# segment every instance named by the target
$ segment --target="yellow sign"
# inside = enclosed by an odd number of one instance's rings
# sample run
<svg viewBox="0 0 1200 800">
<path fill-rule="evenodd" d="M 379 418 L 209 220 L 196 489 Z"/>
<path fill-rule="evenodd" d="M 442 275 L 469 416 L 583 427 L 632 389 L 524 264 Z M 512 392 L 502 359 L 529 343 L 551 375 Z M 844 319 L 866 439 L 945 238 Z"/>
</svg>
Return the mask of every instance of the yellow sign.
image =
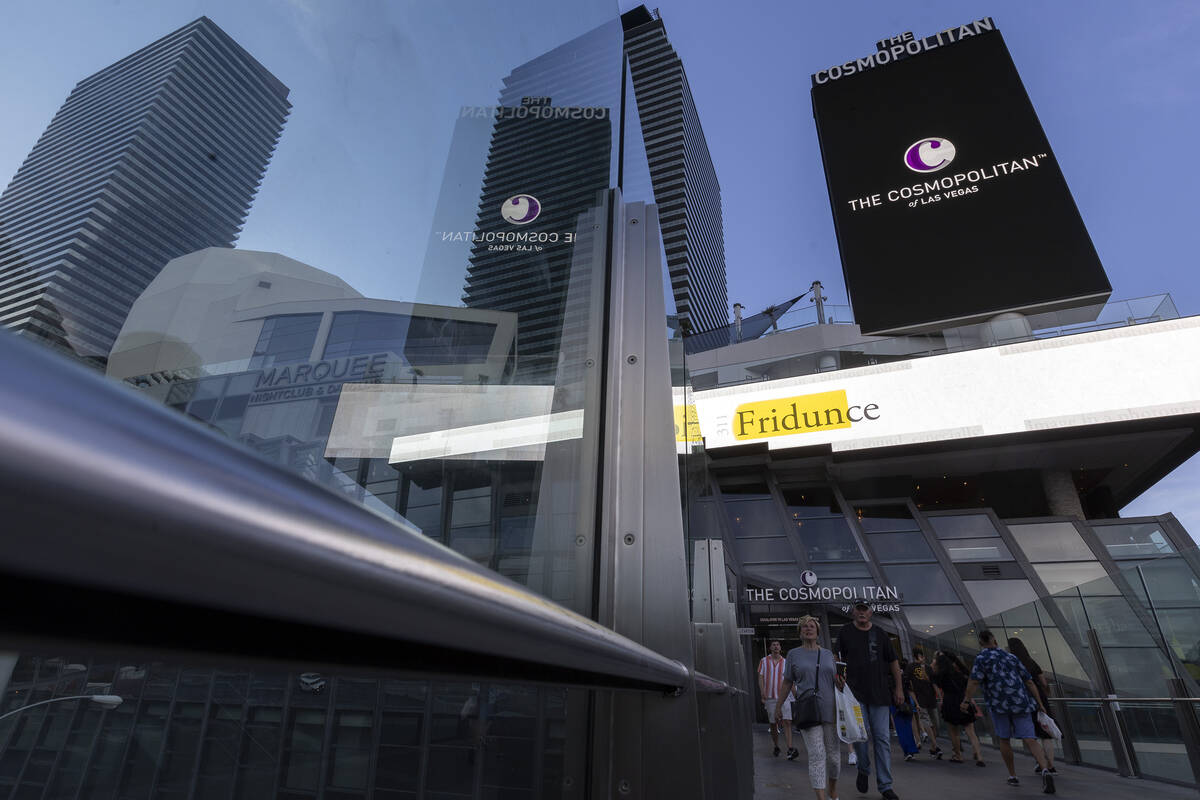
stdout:
<svg viewBox="0 0 1200 800">
<path fill-rule="evenodd" d="M 833 391 L 747 403 L 737 406 L 733 419 L 734 438 L 738 440 L 750 440 L 853 427 L 851 423 L 878 419 L 878 404 L 849 406 L 845 390 Z"/>
<path fill-rule="evenodd" d="M 693 404 L 685 405 L 674 405 L 674 418 L 675 436 L 677 442 L 694 442 L 699 443 L 702 439 L 696 406 Z"/>
</svg>

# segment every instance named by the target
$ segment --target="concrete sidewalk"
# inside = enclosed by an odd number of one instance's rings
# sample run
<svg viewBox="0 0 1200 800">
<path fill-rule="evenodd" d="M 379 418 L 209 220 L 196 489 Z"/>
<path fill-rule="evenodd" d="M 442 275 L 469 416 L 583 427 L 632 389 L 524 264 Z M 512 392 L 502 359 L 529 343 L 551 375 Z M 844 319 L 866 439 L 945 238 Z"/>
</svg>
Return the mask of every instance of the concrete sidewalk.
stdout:
<svg viewBox="0 0 1200 800">
<path fill-rule="evenodd" d="M 1035 761 L 1021 749 L 1016 753 L 1016 768 L 1022 786 L 1010 788 L 1005 782 L 1007 774 L 997 749 L 984 745 L 983 756 L 987 766 L 979 769 L 970 759 L 960 764 L 931 758 L 925 750 L 912 762 L 905 762 L 893 738 L 892 770 L 896 794 L 903 800 L 1017 800 L 1043 796 L 1041 778 L 1034 775 Z M 1155 781 L 1125 778 L 1104 770 L 1056 763 L 1059 774 L 1056 778 L 1057 797 L 1098 800 L 1197 800 L 1195 790 Z M 794 744 L 802 752 L 795 761 L 788 762 L 783 753 L 778 757 L 771 756 L 771 742 L 765 725 L 755 725 L 754 738 L 755 800 L 810 800 L 815 797 L 807 777 L 807 757 L 800 734 L 793 735 Z M 880 800 L 872 777 L 870 791 L 862 796 L 855 788 L 856 767 L 848 766 L 844 752 L 838 786 L 839 800 Z M 968 758 L 971 750 L 966 746 L 964 758 Z M 950 748 L 942 741 L 948 755 Z"/>
</svg>

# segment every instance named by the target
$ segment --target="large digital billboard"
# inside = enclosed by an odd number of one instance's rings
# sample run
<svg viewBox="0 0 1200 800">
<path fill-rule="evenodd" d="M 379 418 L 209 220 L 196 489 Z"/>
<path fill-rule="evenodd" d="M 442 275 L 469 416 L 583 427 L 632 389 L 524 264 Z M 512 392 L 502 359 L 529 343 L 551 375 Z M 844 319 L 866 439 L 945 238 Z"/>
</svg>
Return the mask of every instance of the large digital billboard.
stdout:
<svg viewBox="0 0 1200 800">
<path fill-rule="evenodd" d="M 983 321 L 1001 312 L 1033 312 L 1104 302 L 1112 290 L 1039 121 L 1002 38 L 989 18 L 920 39 L 907 36 L 879 43 L 877 52 L 813 74 L 812 100 L 845 278 L 856 320 L 865 333 L 895 334 L 928 331 Z"/>
<path fill-rule="evenodd" d="M 1184 318 L 844 370 L 692 392 L 695 413 L 706 450 L 764 442 L 770 450 L 829 444 L 833 452 L 918 444 L 1200 414 L 1200 369 L 1191 367 L 1200 348 L 1200 317 Z"/>
</svg>

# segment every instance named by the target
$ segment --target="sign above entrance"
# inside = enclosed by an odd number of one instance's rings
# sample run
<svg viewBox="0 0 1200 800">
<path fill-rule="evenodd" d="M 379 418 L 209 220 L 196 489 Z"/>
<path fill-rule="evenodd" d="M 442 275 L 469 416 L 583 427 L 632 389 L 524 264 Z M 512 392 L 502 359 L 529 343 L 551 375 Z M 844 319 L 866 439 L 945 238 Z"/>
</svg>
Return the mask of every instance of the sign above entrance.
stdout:
<svg viewBox="0 0 1200 800">
<path fill-rule="evenodd" d="M 782 586 L 763 588 L 746 588 L 745 602 L 826 601 L 851 601 L 862 599 L 871 602 L 900 601 L 900 593 L 896 586 L 879 586 L 869 585 L 859 586 L 843 585 L 841 586 Z"/>
</svg>

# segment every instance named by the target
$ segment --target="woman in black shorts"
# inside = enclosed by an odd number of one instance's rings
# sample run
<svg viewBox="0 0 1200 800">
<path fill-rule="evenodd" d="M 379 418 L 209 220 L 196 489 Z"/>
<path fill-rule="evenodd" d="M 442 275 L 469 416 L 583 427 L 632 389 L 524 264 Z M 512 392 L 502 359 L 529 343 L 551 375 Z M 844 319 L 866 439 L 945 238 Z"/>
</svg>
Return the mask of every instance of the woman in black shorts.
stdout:
<svg viewBox="0 0 1200 800">
<path fill-rule="evenodd" d="M 985 766 L 981 753 L 980 744 L 974 728 L 975 715 L 973 703 L 965 712 L 960 708 L 969 678 L 969 672 L 961 660 L 951 654 L 939 651 L 935 655 L 932 665 L 932 681 L 942 690 L 943 698 L 941 712 L 949 728 L 953 754 L 948 761 L 959 763 L 963 762 L 959 728 L 965 729 L 973 750 L 976 765 L 981 767 Z"/>
</svg>

